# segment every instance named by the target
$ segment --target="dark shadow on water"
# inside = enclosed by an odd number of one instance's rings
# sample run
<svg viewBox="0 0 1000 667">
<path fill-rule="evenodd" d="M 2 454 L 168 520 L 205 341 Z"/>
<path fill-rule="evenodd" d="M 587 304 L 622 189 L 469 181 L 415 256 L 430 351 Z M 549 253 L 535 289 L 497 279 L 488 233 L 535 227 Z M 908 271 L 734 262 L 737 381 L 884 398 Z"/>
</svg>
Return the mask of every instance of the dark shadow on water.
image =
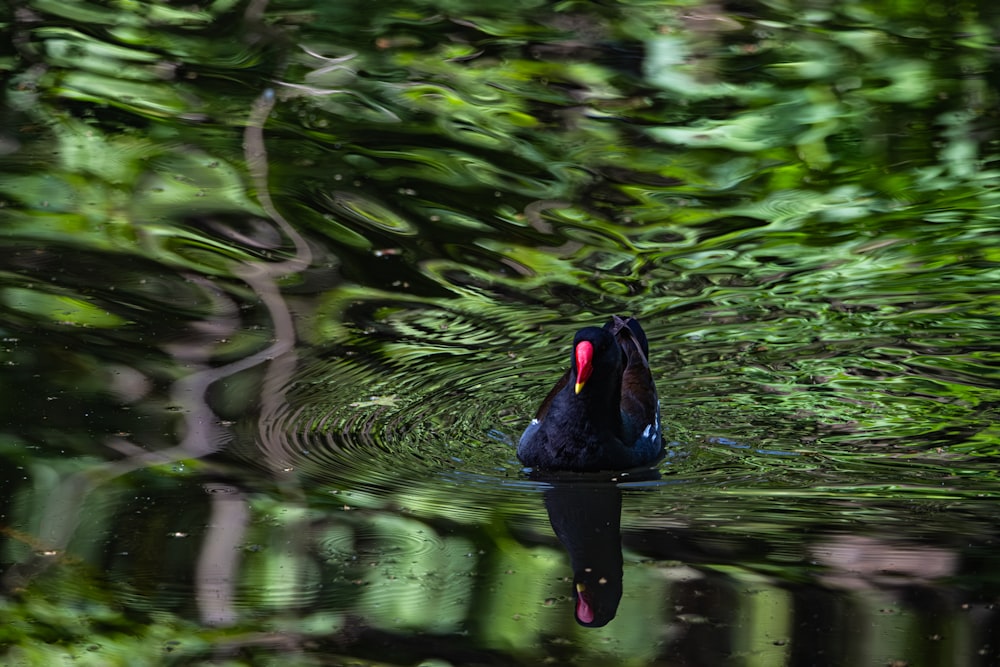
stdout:
<svg viewBox="0 0 1000 667">
<path fill-rule="evenodd" d="M 623 560 L 620 529 L 622 502 L 622 494 L 618 481 L 645 481 L 659 479 L 659 473 L 654 470 L 645 470 L 635 474 L 571 474 L 547 475 L 533 472 L 532 477 L 549 485 L 544 492 L 544 503 L 552 528 L 569 555 L 573 572 L 572 594 L 574 601 L 574 617 L 579 624 L 586 627 L 603 627 L 615 618 L 623 591 Z"/>
<path fill-rule="evenodd" d="M 589 627 L 603 627 L 615 617 L 623 590 L 622 580 L 623 564 L 620 530 L 621 492 L 615 485 L 608 483 L 600 484 L 560 483 L 545 491 L 544 500 L 552 528 L 569 555 L 573 571 L 574 616 L 578 624 Z"/>
</svg>

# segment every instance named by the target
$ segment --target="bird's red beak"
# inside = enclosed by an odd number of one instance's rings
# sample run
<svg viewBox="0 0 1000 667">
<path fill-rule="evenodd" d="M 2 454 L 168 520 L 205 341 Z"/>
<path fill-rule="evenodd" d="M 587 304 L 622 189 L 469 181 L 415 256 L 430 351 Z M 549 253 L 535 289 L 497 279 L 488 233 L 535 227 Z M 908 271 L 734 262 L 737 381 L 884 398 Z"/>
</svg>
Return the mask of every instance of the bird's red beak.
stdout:
<svg viewBox="0 0 1000 667">
<path fill-rule="evenodd" d="M 575 347 L 575 354 L 577 374 L 577 379 L 575 385 L 575 393 L 579 394 L 592 372 L 593 346 L 589 341 L 582 341 Z"/>
<path fill-rule="evenodd" d="M 588 624 L 593 623 L 595 615 L 593 608 L 590 604 L 589 595 L 583 583 L 576 583 L 577 596 L 575 613 L 578 621 Z"/>
</svg>

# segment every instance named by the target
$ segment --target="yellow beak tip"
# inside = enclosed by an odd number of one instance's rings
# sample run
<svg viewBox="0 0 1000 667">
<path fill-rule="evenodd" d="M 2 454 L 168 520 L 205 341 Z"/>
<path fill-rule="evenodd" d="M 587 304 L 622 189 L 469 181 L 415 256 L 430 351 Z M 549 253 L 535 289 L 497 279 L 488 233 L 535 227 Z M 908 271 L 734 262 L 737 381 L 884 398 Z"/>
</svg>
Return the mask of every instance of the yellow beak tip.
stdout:
<svg viewBox="0 0 1000 667">
<path fill-rule="evenodd" d="M 585 384 L 578 382 L 576 383 L 575 384 L 575 394 L 579 394 Z"/>
</svg>

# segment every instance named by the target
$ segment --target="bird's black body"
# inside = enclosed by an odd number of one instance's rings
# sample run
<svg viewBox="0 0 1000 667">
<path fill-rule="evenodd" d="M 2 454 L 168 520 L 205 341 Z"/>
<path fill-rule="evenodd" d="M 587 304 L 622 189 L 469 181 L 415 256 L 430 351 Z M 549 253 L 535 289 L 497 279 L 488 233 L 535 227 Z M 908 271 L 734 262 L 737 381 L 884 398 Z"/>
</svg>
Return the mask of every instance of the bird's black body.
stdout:
<svg viewBox="0 0 1000 667">
<path fill-rule="evenodd" d="M 571 366 L 542 403 L 535 417 L 520 438 L 516 454 L 524 464 L 537 470 L 588 472 L 623 470 L 651 464 L 659 458 L 663 451 L 659 412 L 659 402 L 648 361 L 648 340 L 637 320 L 615 316 L 604 328 L 586 327 L 575 334 Z"/>
</svg>

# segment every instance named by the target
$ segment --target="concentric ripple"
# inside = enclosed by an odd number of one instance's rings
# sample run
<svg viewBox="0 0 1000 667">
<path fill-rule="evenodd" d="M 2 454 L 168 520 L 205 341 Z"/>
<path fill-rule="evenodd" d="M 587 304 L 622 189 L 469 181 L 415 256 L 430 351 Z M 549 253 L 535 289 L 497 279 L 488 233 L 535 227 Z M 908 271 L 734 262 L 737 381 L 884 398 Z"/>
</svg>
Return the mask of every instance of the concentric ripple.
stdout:
<svg viewBox="0 0 1000 667">
<path fill-rule="evenodd" d="M 562 372 L 561 346 L 568 346 L 573 327 L 553 327 L 542 335 L 510 322 L 517 310 L 490 319 L 428 304 L 401 309 L 398 304 L 380 304 L 384 315 L 376 322 L 350 328 L 346 344 L 323 355 L 303 360 L 285 389 L 289 400 L 260 422 L 258 433 L 237 447 L 241 456 L 266 468 L 288 472 L 331 488 L 369 489 L 376 492 L 431 478 L 490 480 L 492 488 L 524 478 L 513 444 L 549 387 Z M 543 337 L 552 344 L 527 354 L 528 343 Z"/>
<path fill-rule="evenodd" d="M 856 487 L 868 471 L 876 483 L 881 472 L 875 465 L 890 447 L 909 460 L 937 458 L 927 452 L 932 443 L 957 445 L 988 425 L 989 412 L 978 406 L 995 390 L 982 383 L 987 362 L 983 352 L 951 350 L 952 365 L 936 363 L 940 356 L 923 341 L 907 341 L 901 322 L 873 305 L 879 294 L 858 294 L 852 307 L 789 300 L 782 307 L 744 302 L 738 291 L 724 285 L 675 311 L 651 301 L 661 312 L 638 313 L 649 333 L 667 433 L 681 457 L 669 457 L 661 469 L 668 480 L 733 481 L 735 473 L 748 488 L 758 480 L 808 488 L 819 474 L 846 488 Z M 242 444 L 242 456 L 268 469 L 290 472 L 314 486 L 357 493 L 345 505 L 382 508 L 390 497 L 407 499 L 406 490 L 424 486 L 417 502 L 446 497 L 454 488 L 495 497 L 516 489 L 539 490 L 527 481 L 513 449 L 516 439 L 561 371 L 574 329 L 601 322 L 607 315 L 583 312 L 565 315 L 492 302 L 487 316 L 469 301 L 360 298 L 354 292 L 350 307 L 341 310 L 340 344 L 303 359 L 283 390 L 288 400 L 260 421 L 259 430 Z M 967 319 L 955 311 L 938 317 L 938 327 L 945 334 Z M 937 465 L 905 473 L 912 484 L 939 473 Z M 453 513 L 483 519 L 488 511 L 451 503 Z"/>
</svg>

